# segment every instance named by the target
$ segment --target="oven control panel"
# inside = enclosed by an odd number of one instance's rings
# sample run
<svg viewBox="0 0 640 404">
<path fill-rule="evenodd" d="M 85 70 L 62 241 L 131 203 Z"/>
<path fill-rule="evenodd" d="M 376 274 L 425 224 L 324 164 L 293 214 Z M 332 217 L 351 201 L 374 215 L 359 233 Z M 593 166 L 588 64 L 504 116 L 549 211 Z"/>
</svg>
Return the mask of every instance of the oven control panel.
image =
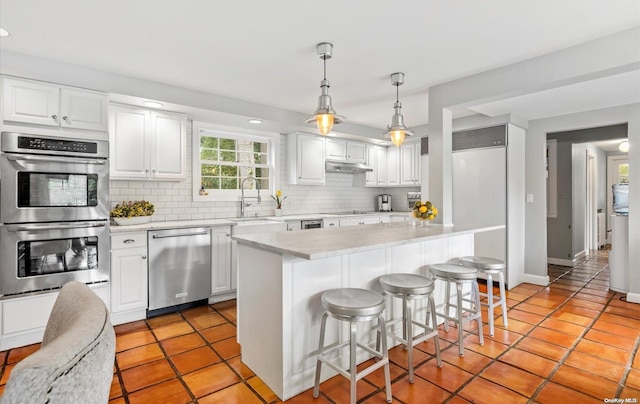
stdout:
<svg viewBox="0 0 640 404">
<path fill-rule="evenodd" d="M 82 141 L 35 137 L 19 136 L 18 139 L 18 148 L 25 150 L 40 150 L 54 152 L 88 153 L 94 154 L 97 153 L 97 144 L 94 142 L 86 142 Z"/>
</svg>

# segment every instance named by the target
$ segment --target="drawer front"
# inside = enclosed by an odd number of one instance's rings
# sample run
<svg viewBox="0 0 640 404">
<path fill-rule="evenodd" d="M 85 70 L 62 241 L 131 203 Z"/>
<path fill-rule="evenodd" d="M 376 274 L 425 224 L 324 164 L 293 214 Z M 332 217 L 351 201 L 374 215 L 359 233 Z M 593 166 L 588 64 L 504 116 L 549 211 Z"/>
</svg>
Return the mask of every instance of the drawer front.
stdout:
<svg viewBox="0 0 640 404">
<path fill-rule="evenodd" d="M 134 233 L 120 233 L 111 235 L 111 249 L 114 250 L 130 248 L 145 247 L 147 246 L 147 232 L 136 232 Z"/>
</svg>

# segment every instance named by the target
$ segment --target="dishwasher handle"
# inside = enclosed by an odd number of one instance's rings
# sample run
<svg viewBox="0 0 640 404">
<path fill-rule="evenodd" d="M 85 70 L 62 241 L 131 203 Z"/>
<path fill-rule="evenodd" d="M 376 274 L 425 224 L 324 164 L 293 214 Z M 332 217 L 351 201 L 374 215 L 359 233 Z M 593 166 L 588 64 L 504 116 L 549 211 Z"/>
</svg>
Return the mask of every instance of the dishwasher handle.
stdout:
<svg viewBox="0 0 640 404">
<path fill-rule="evenodd" d="M 173 234 L 153 234 L 152 238 L 155 239 L 169 238 L 182 237 L 197 236 L 202 235 L 206 235 L 210 234 L 206 231 L 202 232 L 191 233 Z"/>
</svg>

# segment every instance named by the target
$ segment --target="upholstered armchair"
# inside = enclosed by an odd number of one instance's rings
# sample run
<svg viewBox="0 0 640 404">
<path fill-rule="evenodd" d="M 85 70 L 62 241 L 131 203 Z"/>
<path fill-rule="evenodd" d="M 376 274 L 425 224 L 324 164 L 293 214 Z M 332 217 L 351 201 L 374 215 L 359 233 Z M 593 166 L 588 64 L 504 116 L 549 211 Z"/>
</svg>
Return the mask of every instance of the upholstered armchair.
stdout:
<svg viewBox="0 0 640 404">
<path fill-rule="evenodd" d="M 115 350 L 115 333 L 111 324 L 108 310 L 104 303 L 87 285 L 77 282 L 69 282 L 61 290 L 48 320 L 40 349 L 17 364 L 12 371 L 3 395 L 0 399 L 1 403 L 107 403 L 113 374 Z"/>
</svg>

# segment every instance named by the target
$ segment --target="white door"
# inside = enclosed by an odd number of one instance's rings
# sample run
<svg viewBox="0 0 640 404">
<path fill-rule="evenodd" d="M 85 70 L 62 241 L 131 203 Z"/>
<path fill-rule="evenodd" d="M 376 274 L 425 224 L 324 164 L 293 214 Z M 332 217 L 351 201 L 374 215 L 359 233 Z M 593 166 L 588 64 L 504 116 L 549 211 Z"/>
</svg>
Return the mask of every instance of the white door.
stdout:
<svg viewBox="0 0 640 404">
<path fill-rule="evenodd" d="M 150 138 L 149 117 L 149 111 L 142 109 L 112 106 L 110 117 L 110 179 L 145 179 L 149 177 L 150 155 L 149 136 Z"/>
<path fill-rule="evenodd" d="M 611 223 L 610 216 L 613 215 L 613 197 L 612 186 L 615 184 L 624 183 L 628 183 L 629 179 L 629 166 L 628 155 L 620 155 L 616 156 L 607 156 L 607 173 L 608 171 L 607 180 L 607 243 L 611 243 Z"/>
<path fill-rule="evenodd" d="M 57 86 L 36 82 L 10 79 L 6 78 L 3 81 L 3 101 L 4 105 L 3 118 L 6 121 L 29 124 L 34 124 L 50 126 L 59 126 L 60 118 L 60 88 Z"/>
<path fill-rule="evenodd" d="M 390 146 L 387 150 L 387 185 L 400 185 L 400 180 L 399 157 L 399 148 L 395 146 Z"/>
<path fill-rule="evenodd" d="M 297 144 L 297 151 L 296 162 L 298 170 L 298 184 L 325 184 L 325 160 L 324 156 L 325 146 L 324 138 L 319 136 L 305 135 L 298 135 Z"/>
<path fill-rule="evenodd" d="M 96 92 L 64 88 L 61 88 L 61 101 L 60 112 L 61 118 L 60 123 L 62 127 L 88 130 L 103 131 L 108 131 L 108 98 L 106 94 Z"/>
<path fill-rule="evenodd" d="M 376 147 L 377 153 L 377 186 L 383 186 L 387 185 L 387 147 Z"/>
<path fill-rule="evenodd" d="M 326 140 L 326 159 L 336 161 L 345 161 L 347 157 L 347 141 L 340 139 L 330 139 L 330 138 Z"/>
<path fill-rule="evenodd" d="M 376 146 L 371 146 L 367 145 L 366 148 L 367 159 L 366 160 L 366 164 L 374 170 L 370 172 L 366 172 L 365 177 L 365 186 L 377 186 L 377 179 L 379 171 L 377 162 L 378 154 L 377 155 L 378 149 Z"/>
<path fill-rule="evenodd" d="M 170 179 L 177 180 L 186 178 L 186 174 L 185 169 L 186 165 L 184 160 L 186 144 L 186 115 L 152 112 L 151 114 L 150 159 L 151 177 L 157 179 Z"/>
<path fill-rule="evenodd" d="M 111 310 L 113 313 L 136 309 L 145 309 L 147 306 L 147 251 L 146 247 L 140 247 L 136 248 L 127 248 L 111 251 Z"/>
<path fill-rule="evenodd" d="M 236 259 L 231 260 L 231 249 L 230 228 L 226 227 L 212 228 L 211 232 L 212 256 L 212 294 L 214 294 L 236 289 L 237 276 Z"/>
<path fill-rule="evenodd" d="M 360 142 L 347 142 L 347 161 L 358 163 L 365 163 L 366 159 L 365 150 L 365 144 Z"/>
</svg>

